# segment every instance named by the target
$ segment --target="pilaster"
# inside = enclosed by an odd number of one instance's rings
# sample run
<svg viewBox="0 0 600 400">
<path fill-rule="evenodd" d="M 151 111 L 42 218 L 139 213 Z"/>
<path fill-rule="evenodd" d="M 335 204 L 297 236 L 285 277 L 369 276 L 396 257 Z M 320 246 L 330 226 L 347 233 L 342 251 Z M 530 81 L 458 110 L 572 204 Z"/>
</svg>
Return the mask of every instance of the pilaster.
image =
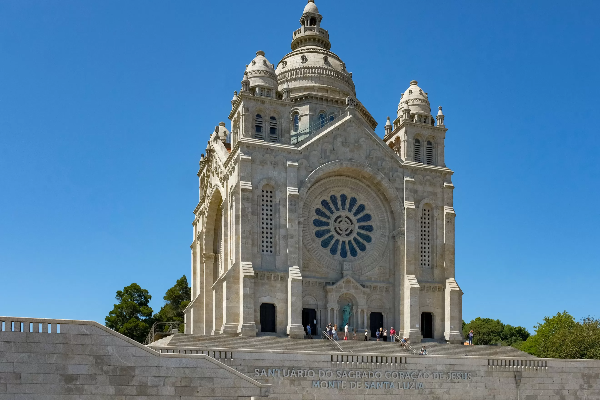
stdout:
<svg viewBox="0 0 600 400">
<path fill-rule="evenodd" d="M 254 300 L 255 292 L 254 288 L 255 280 L 254 270 L 251 263 L 246 262 L 241 264 L 240 277 L 240 320 L 238 328 L 238 332 L 243 336 L 256 336 L 257 330 L 255 319 L 255 309 Z"/>
<path fill-rule="evenodd" d="M 302 276 L 298 266 L 293 266 L 289 268 L 288 283 L 288 294 L 287 292 L 288 302 L 287 313 L 288 319 L 287 332 L 290 337 L 295 338 L 304 338 L 304 330 L 302 324 Z"/>
<path fill-rule="evenodd" d="M 454 278 L 446 279 L 445 298 L 445 330 L 444 335 L 447 342 L 454 343 L 463 343 L 462 328 L 462 291 Z"/>
<path fill-rule="evenodd" d="M 222 285 L 223 289 L 223 323 L 221 331 L 222 334 L 232 335 L 236 335 L 238 332 L 240 305 L 239 269 L 237 266 L 230 269 L 226 274 L 223 279 Z"/>
<path fill-rule="evenodd" d="M 412 343 L 419 343 L 422 338 L 420 327 L 420 286 L 415 276 L 413 275 L 409 275 L 405 276 L 404 294 L 403 298 L 404 302 L 404 313 L 403 336 L 409 338 Z"/>
<path fill-rule="evenodd" d="M 404 261 L 404 250 L 405 240 L 404 229 L 401 227 L 392 233 L 394 244 L 395 253 L 394 256 L 395 265 L 393 270 L 394 274 L 394 283 L 395 281 L 393 297 L 394 295 L 392 315 L 393 326 L 397 327 L 399 332 L 402 328 L 403 324 L 401 317 L 402 301 L 402 296 L 403 292 L 402 288 L 403 278 L 405 268 Z"/>
</svg>

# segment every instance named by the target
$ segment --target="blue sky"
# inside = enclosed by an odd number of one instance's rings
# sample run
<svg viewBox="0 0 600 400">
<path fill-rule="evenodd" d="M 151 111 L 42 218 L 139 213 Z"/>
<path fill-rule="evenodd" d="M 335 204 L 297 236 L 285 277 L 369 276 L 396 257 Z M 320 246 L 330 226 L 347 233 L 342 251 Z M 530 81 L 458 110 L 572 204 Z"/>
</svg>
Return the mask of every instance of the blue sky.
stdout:
<svg viewBox="0 0 600 400">
<path fill-rule="evenodd" d="M 184 274 L 189 276 L 192 211 L 197 203 L 197 162 L 215 125 L 227 120 L 233 90 L 239 90 L 244 68 L 261 49 L 275 65 L 287 52 L 306 1 L 126 1 L 59 1 L 3 0 L 0 4 L 0 305 L 0 315 L 104 320 L 118 290 L 134 281 L 152 292 L 155 312 L 161 307 L 163 294 Z M 545 316 L 566 310 L 576 317 L 600 316 L 597 284 L 600 280 L 599 187 L 599 53 L 598 2 L 516 1 L 431 1 L 416 3 L 317 0 L 335 51 L 352 71 L 358 97 L 380 124 L 376 131 L 382 136 L 385 117 L 395 115 L 399 97 L 414 78 L 428 94 L 433 106 L 443 105 L 447 124 L 446 163 L 454 171 L 456 222 L 456 277 L 463 290 L 463 317 L 467 321 L 480 315 L 531 328 Z"/>
</svg>

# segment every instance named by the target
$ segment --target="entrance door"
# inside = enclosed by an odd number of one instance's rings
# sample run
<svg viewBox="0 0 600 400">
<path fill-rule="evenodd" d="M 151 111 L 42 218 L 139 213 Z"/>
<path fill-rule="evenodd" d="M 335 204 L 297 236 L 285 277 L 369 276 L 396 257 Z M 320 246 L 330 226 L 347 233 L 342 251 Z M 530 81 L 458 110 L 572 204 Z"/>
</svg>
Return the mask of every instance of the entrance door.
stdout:
<svg viewBox="0 0 600 400">
<path fill-rule="evenodd" d="M 260 316 L 261 332 L 276 332 L 276 309 L 274 304 L 266 303 L 260 304 Z"/>
<path fill-rule="evenodd" d="M 433 338 L 433 326 L 432 328 L 433 318 L 432 313 L 428 312 L 423 312 L 421 315 L 421 333 L 423 338 Z"/>
<path fill-rule="evenodd" d="M 316 311 L 317 310 L 313 309 L 304 308 L 302 312 L 302 324 L 305 331 L 306 333 L 306 328 L 310 323 L 311 330 L 311 334 L 314 335 L 318 335 L 318 332 L 316 330 L 316 326 L 314 322 L 316 319 Z"/>
<path fill-rule="evenodd" d="M 381 328 L 383 327 L 383 316 L 381 312 L 371 312 L 370 315 L 370 321 L 371 337 L 376 337 L 376 336 L 375 332 Z"/>
</svg>

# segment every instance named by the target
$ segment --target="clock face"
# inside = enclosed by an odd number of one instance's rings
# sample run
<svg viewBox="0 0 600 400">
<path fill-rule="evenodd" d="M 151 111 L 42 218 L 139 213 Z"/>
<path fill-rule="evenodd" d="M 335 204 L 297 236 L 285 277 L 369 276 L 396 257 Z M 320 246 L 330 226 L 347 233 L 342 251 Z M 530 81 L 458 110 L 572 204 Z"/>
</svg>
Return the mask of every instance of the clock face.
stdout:
<svg viewBox="0 0 600 400">
<path fill-rule="evenodd" d="M 330 254 L 334 256 L 338 255 L 342 258 L 356 258 L 360 252 L 365 252 L 373 239 L 371 234 L 374 230 L 371 214 L 367 212 L 367 207 L 354 196 L 349 196 L 344 193 L 338 194 L 332 194 L 320 201 L 320 207 L 315 207 L 312 223 L 315 229 L 314 236 L 319 239 L 321 247 L 329 250 Z"/>
<path fill-rule="evenodd" d="M 382 200 L 377 192 L 358 179 L 344 176 L 326 178 L 313 185 L 309 190 L 302 206 L 303 263 L 306 262 L 318 269 L 324 268 L 329 270 L 340 271 L 342 263 L 351 263 L 353 270 L 365 273 L 388 262 L 382 261 L 388 255 L 389 231 L 391 210 Z"/>
</svg>

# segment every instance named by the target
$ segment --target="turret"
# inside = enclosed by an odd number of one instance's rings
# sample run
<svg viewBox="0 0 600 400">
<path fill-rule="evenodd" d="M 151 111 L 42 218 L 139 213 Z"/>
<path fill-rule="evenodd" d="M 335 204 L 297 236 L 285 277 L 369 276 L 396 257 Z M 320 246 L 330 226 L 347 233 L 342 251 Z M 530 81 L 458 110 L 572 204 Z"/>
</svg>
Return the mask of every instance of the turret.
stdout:
<svg viewBox="0 0 600 400">
<path fill-rule="evenodd" d="M 389 115 L 387 118 L 387 121 L 385 127 L 385 135 L 386 137 L 390 135 L 391 134 L 393 129 L 390 119 Z"/>
<path fill-rule="evenodd" d="M 437 121 L 437 126 L 439 127 L 443 127 L 444 125 L 444 115 L 442 111 L 442 106 L 439 106 L 439 109 L 436 117 Z"/>
</svg>

